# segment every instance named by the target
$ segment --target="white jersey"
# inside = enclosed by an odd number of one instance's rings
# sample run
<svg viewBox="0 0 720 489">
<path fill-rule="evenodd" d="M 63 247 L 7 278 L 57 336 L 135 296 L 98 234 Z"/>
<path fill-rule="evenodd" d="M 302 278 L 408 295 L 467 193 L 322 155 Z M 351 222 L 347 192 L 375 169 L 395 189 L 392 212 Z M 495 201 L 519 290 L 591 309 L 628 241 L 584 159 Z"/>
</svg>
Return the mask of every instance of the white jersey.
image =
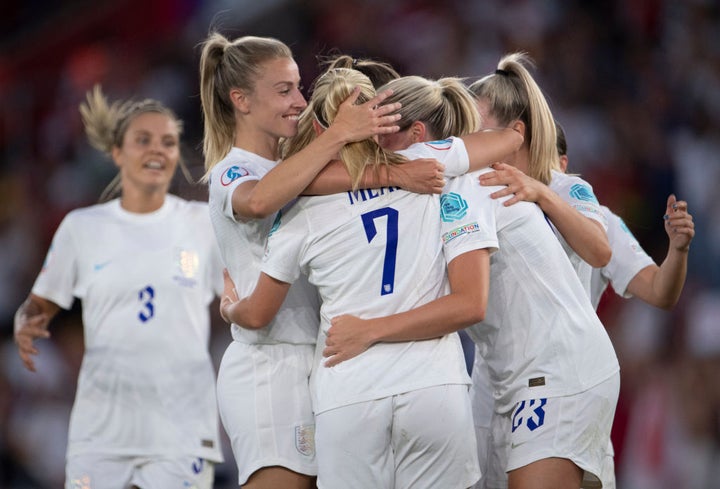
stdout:
<svg viewBox="0 0 720 489">
<path fill-rule="evenodd" d="M 594 193 L 591 185 L 580 177 L 552 170 L 552 177 L 549 187 L 573 208 L 585 216 L 601 223 L 606 232 L 608 227 L 608 222 Z M 574 268 L 588 296 L 591 297 L 591 284 L 593 267 L 581 258 L 570 246 L 561 234 L 552 226 Z"/>
<path fill-rule="evenodd" d="M 263 219 L 241 220 L 234 215 L 232 204 L 233 191 L 241 184 L 251 180 L 259 180 L 278 163 L 239 148 L 232 148 L 229 154 L 212 169 L 209 188 L 209 200 L 210 216 L 225 264 L 234 283 L 239 297 L 247 297 L 252 293 L 259 276 L 267 238 L 274 223 L 283 211 Z M 309 285 L 306 278 L 300 277 L 291 287 L 283 304 L 275 317 L 266 327 L 255 330 L 245 329 L 233 324 L 231 329 L 234 340 L 250 344 L 272 344 L 277 343 L 314 344 L 317 337 L 319 301 L 316 289 Z"/>
<path fill-rule="evenodd" d="M 610 261 L 605 267 L 598 269 L 593 269 L 591 287 L 591 301 L 596 309 L 604 292 L 608 285 L 611 284 L 615 292 L 622 297 L 628 298 L 633 296 L 626 290 L 630 282 L 642 269 L 655 264 L 654 260 L 646 253 L 620 217 L 616 215 L 605 206 L 600 206 L 607 219 L 608 225 L 608 238 L 613 253 Z"/>
<path fill-rule="evenodd" d="M 491 220 L 484 224 L 495 232 L 499 247 L 491 256 L 489 300 L 484 321 L 468 328 L 467 332 L 477 345 L 477 351 L 488 365 L 496 410 L 502 413 L 511 410 L 517 401 L 575 394 L 601 383 L 620 369 L 611 343 L 564 251 L 537 205 L 523 201 L 508 207 L 503 205 L 504 199 L 490 199 L 487 195 L 500 187 L 478 187 L 472 178 L 461 191 L 462 197 L 471 202 L 473 193 L 483 200 L 481 206 L 492 206 Z"/>
<path fill-rule="evenodd" d="M 119 200 L 72 211 L 64 219 L 56 232 L 44 266 L 31 292 L 68 309 L 76 296 L 82 303 L 85 350 L 70 422 L 68 454 L 110 454 L 140 456 L 176 456 L 191 455 L 220 462 L 214 368 L 208 350 L 210 319 L 208 307 L 214 296 L 222 293 L 222 265 L 205 203 L 186 201 L 169 194 L 160 210 L 145 214 L 130 213 L 121 208 Z"/>
<path fill-rule="evenodd" d="M 318 197 L 300 198 L 270 237 L 263 272 L 281 281 L 293 283 L 303 271 L 318 288 L 322 299 L 321 322 L 311 384 L 315 414 L 335 408 L 437 385 L 470 384 L 458 335 L 454 334 L 426 341 L 378 343 L 358 356 L 332 368 L 325 367 L 322 353 L 331 318 L 343 314 L 351 314 L 363 318 L 381 317 L 413 309 L 447 293 L 446 262 L 463 252 L 496 245 L 481 226 L 464 219 L 468 206 L 451 195 L 446 203 L 446 223 L 440 220 L 440 200 L 438 196 L 413 194 L 395 187 L 387 187 Z M 416 144 L 402 153 L 409 158 L 434 157 L 444 163 L 459 158 L 467 160 L 467 153 L 461 139 Z M 440 237 L 444 232 L 446 242 L 443 248 Z"/>
</svg>

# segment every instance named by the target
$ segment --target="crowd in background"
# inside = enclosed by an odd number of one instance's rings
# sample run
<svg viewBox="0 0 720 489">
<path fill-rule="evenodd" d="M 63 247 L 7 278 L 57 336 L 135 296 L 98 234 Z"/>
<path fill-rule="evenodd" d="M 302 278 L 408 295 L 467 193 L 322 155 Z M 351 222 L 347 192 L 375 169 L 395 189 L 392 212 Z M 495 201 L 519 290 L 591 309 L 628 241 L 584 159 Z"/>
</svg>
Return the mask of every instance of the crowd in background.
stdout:
<svg viewBox="0 0 720 489">
<path fill-rule="evenodd" d="M 202 176 L 202 125 L 198 89 L 198 45 L 212 26 L 234 37 L 247 34 L 277 37 L 292 47 L 307 88 L 318 72 L 318 55 L 340 52 L 391 62 L 400 73 L 431 77 L 466 76 L 470 80 L 491 72 L 503 53 L 526 50 L 537 63 L 536 75 L 568 137 L 569 169 L 591 183 L 600 201 L 621 216 L 650 255 L 661 262 L 668 245 L 661 218 L 670 192 L 687 201 L 696 225 L 685 290 L 678 306 L 669 313 L 607 292 L 599 310 L 620 358 L 622 385 L 614 432 L 619 489 L 720 488 L 720 269 L 720 121 L 720 4 L 712 0 L 549 1 L 517 0 L 372 0 L 341 2 L 325 0 L 184 0 L 95 2 L 76 0 L 63 2 L 24 2 L 2 7 L 0 51 L 0 488 L 46 488 L 62 486 L 67 425 L 83 346 L 79 307 L 61 315 L 51 325 L 52 339 L 39 343 L 38 373 L 23 370 L 12 339 L 13 314 L 32 286 L 58 223 L 69 210 L 94 203 L 116 172 L 112 163 L 90 149 L 84 137 L 78 107 L 88 89 L 98 82 L 112 98 L 153 97 L 172 107 L 185 122 L 183 157 L 195 178 Z M 228 327 L 217 317 L 211 344 L 217 361 L 230 339 Z M 226 463 L 217 469 L 216 487 L 236 487 L 232 457 L 226 446 Z M 205 187 L 184 182 L 180 173 L 172 191 L 188 198 L 206 199 Z"/>
</svg>

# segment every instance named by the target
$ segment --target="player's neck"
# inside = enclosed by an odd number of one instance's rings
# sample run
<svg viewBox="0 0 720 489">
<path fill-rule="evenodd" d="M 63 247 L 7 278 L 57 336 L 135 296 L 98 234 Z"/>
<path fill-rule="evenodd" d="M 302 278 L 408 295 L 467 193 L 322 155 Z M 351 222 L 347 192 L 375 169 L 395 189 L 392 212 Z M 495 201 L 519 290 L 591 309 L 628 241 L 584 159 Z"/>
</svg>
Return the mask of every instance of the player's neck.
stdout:
<svg viewBox="0 0 720 489">
<path fill-rule="evenodd" d="M 156 211 L 161 208 L 165 201 L 165 196 L 168 194 L 166 189 L 159 190 L 151 192 L 143 192 L 136 189 L 130 189 L 124 188 L 120 199 L 121 207 L 128 212 L 139 213 L 148 213 Z"/>
</svg>

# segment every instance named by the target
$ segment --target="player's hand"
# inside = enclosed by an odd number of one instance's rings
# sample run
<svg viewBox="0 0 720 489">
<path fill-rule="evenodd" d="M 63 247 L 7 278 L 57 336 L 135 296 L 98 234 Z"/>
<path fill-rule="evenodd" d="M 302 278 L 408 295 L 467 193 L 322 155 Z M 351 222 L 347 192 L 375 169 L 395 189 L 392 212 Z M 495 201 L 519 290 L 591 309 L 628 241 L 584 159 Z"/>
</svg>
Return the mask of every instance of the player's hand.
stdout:
<svg viewBox="0 0 720 489">
<path fill-rule="evenodd" d="M 506 186 L 506 188 L 492 193 L 491 197 L 495 199 L 510 195 L 514 196 L 504 202 L 504 206 L 509 206 L 521 201 L 538 202 L 547 186 L 522 172 L 522 171 L 506 163 L 495 163 L 489 167 L 496 171 L 481 174 L 479 177 L 480 184 L 484 186 Z"/>
<path fill-rule="evenodd" d="M 351 315 L 343 315 L 332 318 L 331 322 L 331 326 L 327 334 L 325 349 L 323 351 L 323 356 L 329 359 L 323 364 L 328 368 L 350 359 L 366 351 L 372 344 L 367 335 L 366 321 Z"/>
<path fill-rule="evenodd" d="M 360 104 L 355 104 L 361 92 L 359 87 L 356 87 L 348 98 L 340 105 L 337 113 L 329 128 L 342 136 L 342 140 L 346 142 L 360 141 L 381 134 L 390 134 L 399 131 L 400 127 L 396 123 L 402 116 L 397 112 L 402 106 L 398 102 L 381 105 L 393 92 L 389 89 L 381 92 L 367 102 Z"/>
<path fill-rule="evenodd" d="M 695 233 L 692 215 L 687 211 L 688 207 L 687 202 L 683 201 L 676 201 L 676 195 L 672 194 L 667 198 L 666 212 L 663 217 L 665 226 L 666 233 L 667 233 L 672 247 L 679 251 L 689 251 L 690 242 L 693 238 Z"/>
<path fill-rule="evenodd" d="M 421 194 L 441 194 L 446 182 L 444 175 L 445 166 L 435 159 L 425 158 L 407 161 L 400 165 L 396 165 L 388 167 L 389 175 L 389 179 L 392 184 L 400 187 L 410 192 Z"/>
<path fill-rule="evenodd" d="M 220 314 L 223 320 L 229 324 L 233 324 L 229 318 L 230 314 L 230 309 L 232 305 L 239 301 L 239 298 L 236 291 L 234 282 L 231 278 L 227 269 L 223 269 L 224 289 L 220 303 Z"/>
<path fill-rule="evenodd" d="M 32 372 L 36 371 L 35 365 L 32 356 L 39 353 L 34 344 L 34 339 L 46 339 L 50 337 L 50 333 L 47 329 L 50 320 L 50 316 L 44 313 L 29 315 L 26 308 L 21 306 L 16 313 L 14 319 L 14 339 L 18 347 L 19 355 L 25 367 Z"/>
</svg>

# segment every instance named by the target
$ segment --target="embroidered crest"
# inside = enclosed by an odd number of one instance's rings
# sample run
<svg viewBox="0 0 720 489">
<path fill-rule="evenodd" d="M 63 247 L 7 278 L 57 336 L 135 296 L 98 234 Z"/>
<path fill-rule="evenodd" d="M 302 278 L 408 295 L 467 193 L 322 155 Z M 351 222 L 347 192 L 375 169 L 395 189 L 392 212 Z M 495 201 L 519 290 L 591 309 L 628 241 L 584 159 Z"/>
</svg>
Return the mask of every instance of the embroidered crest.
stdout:
<svg viewBox="0 0 720 489">
<path fill-rule="evenodd" d="M 197 272 L 199 264 L 199 257 L 197 251 L 187 250 L 179 250 L 178 257 L 178 263 L 180 272 L 182 276 L 189 279 L 194 277 Z"/>
<path fill-rule="evenodd" d="M 569 193 L 572 198 L 582 201 L 591 202 L 598 204 L 597 198 L 595 196 L 592 190 L 589 186 L 581 184 L 574 184 L 571 188 Z"/>
<path fill-rule="evenodd" d="M 314 440 L 315 428 L 315 424 L 310 425 L 301 425 L 295 427 L 295 442 L 296 448 L 300 454 L 310 457 L 315 456 L 315 444 Z"/>
<path fill-rule="evenodd" d="M 441 209 L 441 218 L 443 222 L 452 222 L 461 219 L 466 215 L 468 208 L 467 201 L 458 194 L 454 192 L 449 192 L 449 193 L 441 195 L 440 201 Z"/>
<path fill-rule="evenodd" d="M 249 175 L 249 172 L 244 168 L 237 166 L 232 166 L 225 171 L 221 176 L 221 183 L 223 186 L 227 186 L 239 178 Z"/>
</svg>

